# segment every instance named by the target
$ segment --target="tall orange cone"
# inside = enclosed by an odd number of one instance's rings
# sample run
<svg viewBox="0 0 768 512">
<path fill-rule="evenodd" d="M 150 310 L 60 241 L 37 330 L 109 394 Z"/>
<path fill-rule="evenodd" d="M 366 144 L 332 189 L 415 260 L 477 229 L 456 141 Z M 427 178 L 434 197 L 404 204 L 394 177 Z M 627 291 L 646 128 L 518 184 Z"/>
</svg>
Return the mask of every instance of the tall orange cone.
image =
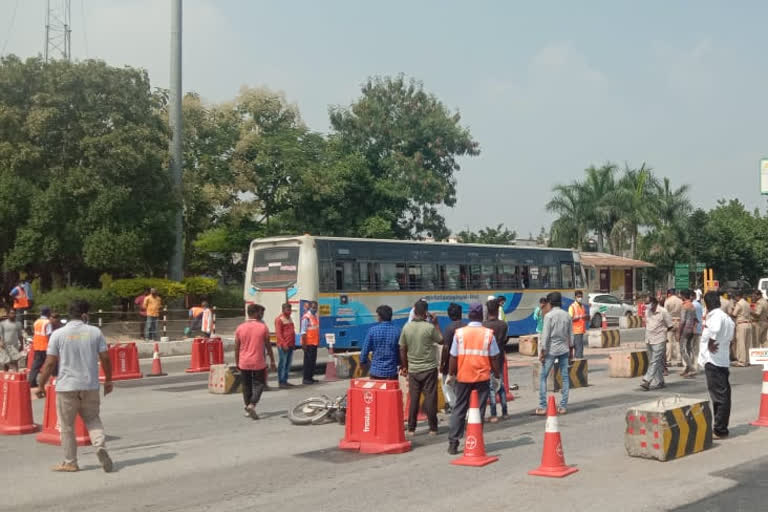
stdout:
<svg viewBox="0 0 768 512">
<path fill-rule="evenodd" d="M 756 426 L 768 427 L 768 369 L 764 369 L 763 374 L 763 378 L 761 396 L 761 403 L 760 407 L 759 416 L 757 420 L 751 423 L 751 425 Z"/>
<path fill-rule="evenodd" d="M 558 426 L 557 415 L 554 396 L 550 395 L 548 403 L 544 445 L 541 464 L 539 468 L 528 473 L 530 475 L 560 478 L 567 476 L 578 471 L 577 468 L 567 466 L 565 462 L 560 433 Z"/>
<path fill-rule="evenodd" d="M 487 456 L 485 450 L 482 420 L 480 415 L 478 394 L 477 390 L 473 390 L 470 397 L 470 407 L 468 413 L 465 444 L 463 456 L 450 462 L 454 465 L 462 465 L 480 467 L 498 461 L 499 458 L 495 456 Z"/>
<path fill-rule="evenodd" d="M 602 315 L 602 320 L 601 329 L 604 330 L 608 329 L 607 317 L 606 315 Z"/>
<path fill-rule="evenodd" d="M 162 371 L 162 367 L 159 352 L 159 348 L 158 343 L 154 343 L 153 357 L 151 373 L 148 374 L 149 377 L 159 376 L 163 376 L 168 375 Z"/>
</svg>

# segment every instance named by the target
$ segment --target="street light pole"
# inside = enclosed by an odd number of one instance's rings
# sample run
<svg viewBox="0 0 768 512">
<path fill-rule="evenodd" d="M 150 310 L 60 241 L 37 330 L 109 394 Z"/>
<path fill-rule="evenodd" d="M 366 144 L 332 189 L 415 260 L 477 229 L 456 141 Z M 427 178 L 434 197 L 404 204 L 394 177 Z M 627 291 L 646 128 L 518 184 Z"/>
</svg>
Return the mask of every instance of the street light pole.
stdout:
<svg viewBox="0 0 768 512">
<path fill-rule="evenodd" d="M 169 123 L 171 131 L 171 138 L 169 146 L 170 160 L 170 171 L 172 182 L 173 195 L 176 206 L 174 218 L 174 249 L 170 260 L 169 271 L 170 280 L 181 281 L 183 277 L 183 263 L 184 259 L 183 218 L 182 169 L 182 0 L 171 0 L 171 39 Z"/>
</svg>

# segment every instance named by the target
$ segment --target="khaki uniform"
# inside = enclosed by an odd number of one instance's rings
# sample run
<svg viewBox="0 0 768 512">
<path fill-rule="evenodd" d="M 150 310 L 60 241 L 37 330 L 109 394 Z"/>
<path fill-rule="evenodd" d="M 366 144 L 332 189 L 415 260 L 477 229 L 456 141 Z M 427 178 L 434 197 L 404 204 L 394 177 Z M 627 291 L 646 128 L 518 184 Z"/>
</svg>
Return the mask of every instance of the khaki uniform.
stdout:
<svg viewBox="0 0 768 512">
<path fill-rule="evenodd" d="M 666 361 L 668 365 L 675 365 L 682 366 L 682 356 L 680 347 L 679 328 L 683 303 L 681 299 L 675 295 L 667 298 L 665 302 L 664 307 L 670 315 L 672 319 L 674 328 L 667 333 Z"/>
<path fill-rule="evenodd" d="M 755 309 L 752 314 L 755 322 L 754 338 L 752 348 L 768 347 L 768 300 L 762 297 L 755 303 Z"/>
<path fill-rule="evenodd" d="M 752 345 L 752 339 L 751 312 L 749 304 L 743 298 L 738 301 L 733 309 L 733 315 L 735 319 L 736 326 L 735 339 L 735 355 L 736 359 L 740 365 L 749 366 L 749 350 Z"/>
</svg>

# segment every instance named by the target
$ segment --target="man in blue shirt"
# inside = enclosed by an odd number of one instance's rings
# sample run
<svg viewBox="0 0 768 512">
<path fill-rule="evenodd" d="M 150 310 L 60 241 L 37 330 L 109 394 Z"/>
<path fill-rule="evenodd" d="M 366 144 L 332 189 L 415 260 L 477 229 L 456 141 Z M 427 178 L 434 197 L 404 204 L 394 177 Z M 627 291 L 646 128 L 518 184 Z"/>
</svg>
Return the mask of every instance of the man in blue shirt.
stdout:
<svg viewBox="0 0 768 512">
<path fill-rule="evenodd" d="M 370 365 L 370 377 L 374 379 L 396 380 L 400 363 L 399 346 L 400 330 L 390 322 L 393 314 L 392 308 L 386 305 L 382 305 L 377 308 L 378 324 L 370 328 L 363 343 L 360 356 L 360 364 L 363 368 L 368 365 L 368 355 L 373 350 L 373 356 Z"/>
</svg>

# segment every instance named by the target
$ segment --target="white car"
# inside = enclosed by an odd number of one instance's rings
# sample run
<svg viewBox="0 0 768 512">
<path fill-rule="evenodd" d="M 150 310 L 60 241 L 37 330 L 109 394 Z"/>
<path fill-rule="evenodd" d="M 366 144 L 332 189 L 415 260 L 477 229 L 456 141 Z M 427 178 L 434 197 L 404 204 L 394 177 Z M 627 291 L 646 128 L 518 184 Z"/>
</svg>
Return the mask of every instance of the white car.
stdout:
<svg viewBox="0 0 768 512">
<path fill-rule="evenodd" d="M 624 303 L 617 298 L 611 295 L 603 293 L 589 293 L 588 298 L 590 317 L 590 325 L 593 327 L 600 327 L 604 316 L 610 321 L 618 322 L 619 318 L 626 315 L 636 315 L 637 311 L 636 307 L 632 305 Z"/>
</svg>

